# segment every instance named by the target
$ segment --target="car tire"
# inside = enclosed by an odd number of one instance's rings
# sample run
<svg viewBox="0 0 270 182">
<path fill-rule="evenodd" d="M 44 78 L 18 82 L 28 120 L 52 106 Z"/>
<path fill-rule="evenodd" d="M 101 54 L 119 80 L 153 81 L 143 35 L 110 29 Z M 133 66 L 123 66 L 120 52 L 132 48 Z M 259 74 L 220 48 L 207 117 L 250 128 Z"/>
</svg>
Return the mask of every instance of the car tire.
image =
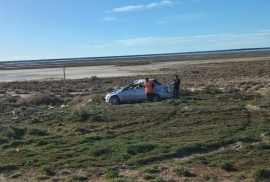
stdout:
<svg viewBox="0 0 270 182">
<path fill-rule="evenodd" d="M 153 97 L 153 102 L 159 102 L 160 101 L 160 97 L 159 94 L 154 94 Z"/>
<path fill-rule="evenodd" d="M 113 96 L 109 99 L 109 103 L 112 105 L 119 105 L 120 104 L 120 100 L 118 96 Z"/>
</svg>

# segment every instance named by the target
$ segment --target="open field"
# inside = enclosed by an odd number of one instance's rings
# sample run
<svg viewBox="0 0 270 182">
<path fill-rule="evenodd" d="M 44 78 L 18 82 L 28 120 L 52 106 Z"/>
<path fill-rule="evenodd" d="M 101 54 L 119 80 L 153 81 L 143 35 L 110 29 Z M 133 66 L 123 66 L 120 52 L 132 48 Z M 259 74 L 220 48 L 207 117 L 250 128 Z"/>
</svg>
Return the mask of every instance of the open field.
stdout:
<svg viewBox="0 0 270 182">
<path fill-rule="evenodd" d="M 190 55 L 169 56 L 163 57 L 134 58 L 110 60 L 100 60 L 92 61 L 94 60 L 74 61 L 50 62 L 29 62 L 26 64 L 5 64 L 0 62 L 0 82 L 7 81 L 15 81 L 49 79 L 63 79 L 63 67 L 66 67 L 66 75 L 67 79 L 76 79 L 89 78 L 93 76 L 102 77 L 110 77 L 129 76 L 144 75 L 150 72 L 157 71 L 152 74 L 163 74 L 170 73 L 177 71 L 181 73 L 186 70 L 182 68 L 189 65 L 204 63 L 238 62 L 259 61 L 263 60 L 266 61 L 270 60 L 270 51 L 259 51 L 257 52 L 242 52 L 226 53 L 212 54 Z"/>
<path fill-rule="evenodd" d="M 155 181 L 159 182 L 186 181 L 266 181 L 270 179 L 270 57 L 267 53 L 259 55 L 218 57 L 212 58 L 199 57 L 195 60 L 180 61 L 176 58 L 168 63 L 163 61 L 151 62 L 136 67 L 123 64 L 113 67 L 124 70 L 131 74 L 127 76 L 120 75 L 104 77 L 97 75 L 88 75 L 88 78 L 78 79 L 67 79 L 66 84 L 66 92 L 63 94 L 63 80 L 39 80 L 8 82 L 0 82 L 0 181 L 128 181 Z M 135 79 L 147 76 L 157 78 L 160 82 L 170 84 L 173 74 L 178 74 L 182 79 L 181 99 L 174 102 L 168 100 L 155 103 L 139 103 L 111 106 L 104 102 L 104 97 L 107 91 L 120 87 Z M 106 69 L 101 72 L 112 72 Z"/>
</svg>

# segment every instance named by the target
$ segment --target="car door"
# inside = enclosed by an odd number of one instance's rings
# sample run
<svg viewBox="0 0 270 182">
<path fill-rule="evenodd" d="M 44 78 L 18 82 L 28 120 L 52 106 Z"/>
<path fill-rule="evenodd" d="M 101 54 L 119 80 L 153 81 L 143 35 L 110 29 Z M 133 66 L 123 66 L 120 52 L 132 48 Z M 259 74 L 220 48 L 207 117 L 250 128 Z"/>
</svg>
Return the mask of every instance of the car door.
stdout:
<svg viewBox="0 0 270 182">
<path fill-rule="evenodd" d="M 147 100 L 147 95 L 146 97 L 145 91 L 143 87 L 139 87 L 135 90 L 136 96 L 136 100 L 139 101 L 143 101 Z"/>
<path fill-rule="evenodd" d="M 129 87 L 130 88 L 126 88 L 121 91 L 121 93 L 119 93 L 120 100 L 123 102 L 131 102 L 135 100 L 134 97 L 134 89 L 133 89 Z"/>
</svg>

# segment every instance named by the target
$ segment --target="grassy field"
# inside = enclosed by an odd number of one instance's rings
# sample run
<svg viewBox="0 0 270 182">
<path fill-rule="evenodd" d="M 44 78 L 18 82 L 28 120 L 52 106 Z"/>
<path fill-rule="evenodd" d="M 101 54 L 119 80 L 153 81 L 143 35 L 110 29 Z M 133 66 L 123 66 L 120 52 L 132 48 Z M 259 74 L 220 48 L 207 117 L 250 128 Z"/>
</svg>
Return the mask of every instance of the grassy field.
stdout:
<svg viewBox="0 0 270 182">
<path fill-rule="evenodd" d="M 42 105 L 34 106 L 21 106 L 17 107 L 6 105 L 1 107 L 0 130 L 1 137 L 0 142 L 0 171 L 5 178 L 11 181 L 31 180 L 66 181 L 211 181 L 257 181 L 269 179 L 270 175 L 270 105 L 264 98 L 257 94 L 245 93 L 219 93 L 210 89 L 194 92 L 172 104 L 169 100 L 163 102 L 153 103 L 126 104 L 113 107 L 103 103 L 97 104 L 89 102 L 84 105 L 77 105 L 66 107 Z M 12 112 L 19 117 L 12 118 Z"/>
<path fill-rule="evenodd" d="M 161 83 L 170 84 L 173 75 L 185 76 L 181 81 L 181 99 L 174 102 L 167 100 L 155 103 L 137 103 L 112 106 L 104 102 L 104 97 L 107 91 L 123 86 L 135 79 L 141 78 L 146 75 L 135 75 L 131 77 L 100 78 L 96 77 L 74 80 L 67 80 L 65 93 L 63 93 L 63 80 L 40 80 L 20 82 L 0 82 L 0 181 L 97 181 L 122 182 L 143 181 L 166 182 L 191 181 L 270 181 L 270 175 L 270 64 L 269 59 L 259 57 L 254 61 L 237 61 L 194 64 L 157 70 L 142 70 L 148 73 L 148 77 L 156 77 Z"/>
</svg>

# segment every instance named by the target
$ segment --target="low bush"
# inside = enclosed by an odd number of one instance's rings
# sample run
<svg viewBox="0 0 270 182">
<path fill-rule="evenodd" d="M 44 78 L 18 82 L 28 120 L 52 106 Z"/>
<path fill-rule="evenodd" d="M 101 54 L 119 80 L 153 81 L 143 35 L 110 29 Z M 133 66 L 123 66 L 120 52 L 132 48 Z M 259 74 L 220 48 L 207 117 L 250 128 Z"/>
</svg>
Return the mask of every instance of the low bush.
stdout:
<svg viewBox="0 0 270 182">
<path fill-rule="evenodd" d="M 37 124 L 43 122 L 41 120 L 37 118 L 34 118 L 30 120 L 30 124 Z"/>
<path fill-rule="evenodd" d="M 41 166 L 40 168 L 40 172 L 45 175 L 52 176 L 55 174 L 50 168 L 51 167 L 44 165 L 46 166 Z"/>
<path fill-rule="evenodd" d="M 108 120 L 103 116 L 98 114 L 94 114 L 96 115 L 91 116 L 91 121 L 96 122 L 104 122 Z"/>
<path fill-rule="evenodd" d="M 131 155 L 135 155 L 140 153 L 144 153 L 151 152 L 149 151 L 156 149 L 154 148 L 158 147 L 157 145 L 153 144 L 142 143 L 140 144 L 136 144 L 127 146 L 127 153 Z"/>
<path fill-rule="evenodd" d="M 147 174 L 146 173 L 143 177 L 143 179 L 148 180 L 155 179 L 155 176 Z"/>
<path fill-rule="evenodd" d="M 17 102 L 19 97 L 15 96 L 5 95 L 7 96 L 5 96 L 1 98 L 0 99 L 0 104 L 4 105 L 5 104 L 13 104 Z"/>
<path fill-rule="evenodd" d="M 84 176 L 72 175 L 67 178 L 67 182 L 76 182 L 87 181 L 88 177 Z"/>
<path fill-rule="evenodd" d="M 45 131 L 44 131 L 37 129 L 29 129 L 28 131 L 29 135 L 42 136 L 48 135 L 49 134 Z"/>
<path fill-rule="evenodd" d="M 218 94 L 222 93 L 221 90 L 220 90 L 217 88 L 210 87 L 206 87 L 201 90 L 194 91 L 198 93 L 196 94 Z"/>
<path fill-rule="evenodd" d="M 257 168 L 259 169 L 255 169 L 252 173 L 253 178 L 254 178 L 258 180 L 263 179 L 270 179 L 270 168 Z"/>
<path fill-rule="evenodd" d="M 69 102 L 67 103 L 70 105 L 77 105 L 82 103 L 85 99 L 81 96 L 75 96 L 74 98 L 70 98 Z"/>
<path fill-rule="evenodd" d="M 231 171 L 232 169 L 232 165 L 230 164 L 226 161 L 222 159 L 218 159 L 216 160 L 215 160 L 211 162 L 211 166 L 216 167 L 222 169 L 226 171 Z"/>
<path fill-rule="evenodd" d="M 86 101 L 93 103 L 103 103 L 105 101 L 104 96 L 104 94 L 93 94 L 91 95 L 90 95 L 88 100 Z"/>
<path fill-rule="evenodd" d="M 75 132 L 83 134 L 89 133 L 89 130 L 85 128 L 78 127 L 74 129 L 74 133 Z"/>
<path fill-rule="evenodd" d="M 112 179 L 120 177 L 119 176 L 119 171 L 116 169 L 111 168 L 109 169 L 105 172 L 104 177 L 107 179 Z"/>
<path fill-rule="evenodd" d="M 48 94 L 41 94 L 37 95 L 34 95 L 28 98 L 22 98 L 19 100 L 18 101 L 19 104 L 26 105 L 46 105 L 53 104 L 51 105 L 60 104 L 63 102 L 58 98 L 55 98 L 55 97 Z"/>
<path fill-rule="evenodd" d="M 101 155 L 106 155 L 112 152 L 112 150 L 108 147 L 104 147 L 98 148 L 96 147 L 92 152 L 92 154 L 96 157 L 103 156 Z"/>
<path fill-rule="evenodd" d="M 148 166 L 144 168 L 143 169 L 142 171 L 144 172 L 151 173 L 159 173 L 160 172 L 160 168 L 159 170 L 158 166 Z"/>
<path fill-rule="evenodd" d="M 44 139 L 40 139 L 36 141 L 36 146 L 41 146 L 49 144 L 49 141 Z"/>
<path fill-rule="evenodd" d="M 24 129 L 18 128 L 11 126 L 7 126 L 9 127 L 4 127 L 1 134 L 2 136 L 10 139 L 19 139 L 24 135 L 25 131 Z"/>
<path fill-rule="evenodd" d="M 177 175 L 185 177 L 191 176 L 191 173 L 184 167 L 177 167 L 173 169 L 173 173 L 174 171 Z"/>
<path fill-rule="evenodd" d="M 76 105 L 78 106 L 74 106 L 72 110 L 73 110 L 72 113 L 73 114 L 76 116 L 76 115 L 80 117 L 77 118 L 81 121 L 85 121 L 89 118 L 90 114 L 90 107 L 89 107 L 85 105 Z"/>
</svg>

